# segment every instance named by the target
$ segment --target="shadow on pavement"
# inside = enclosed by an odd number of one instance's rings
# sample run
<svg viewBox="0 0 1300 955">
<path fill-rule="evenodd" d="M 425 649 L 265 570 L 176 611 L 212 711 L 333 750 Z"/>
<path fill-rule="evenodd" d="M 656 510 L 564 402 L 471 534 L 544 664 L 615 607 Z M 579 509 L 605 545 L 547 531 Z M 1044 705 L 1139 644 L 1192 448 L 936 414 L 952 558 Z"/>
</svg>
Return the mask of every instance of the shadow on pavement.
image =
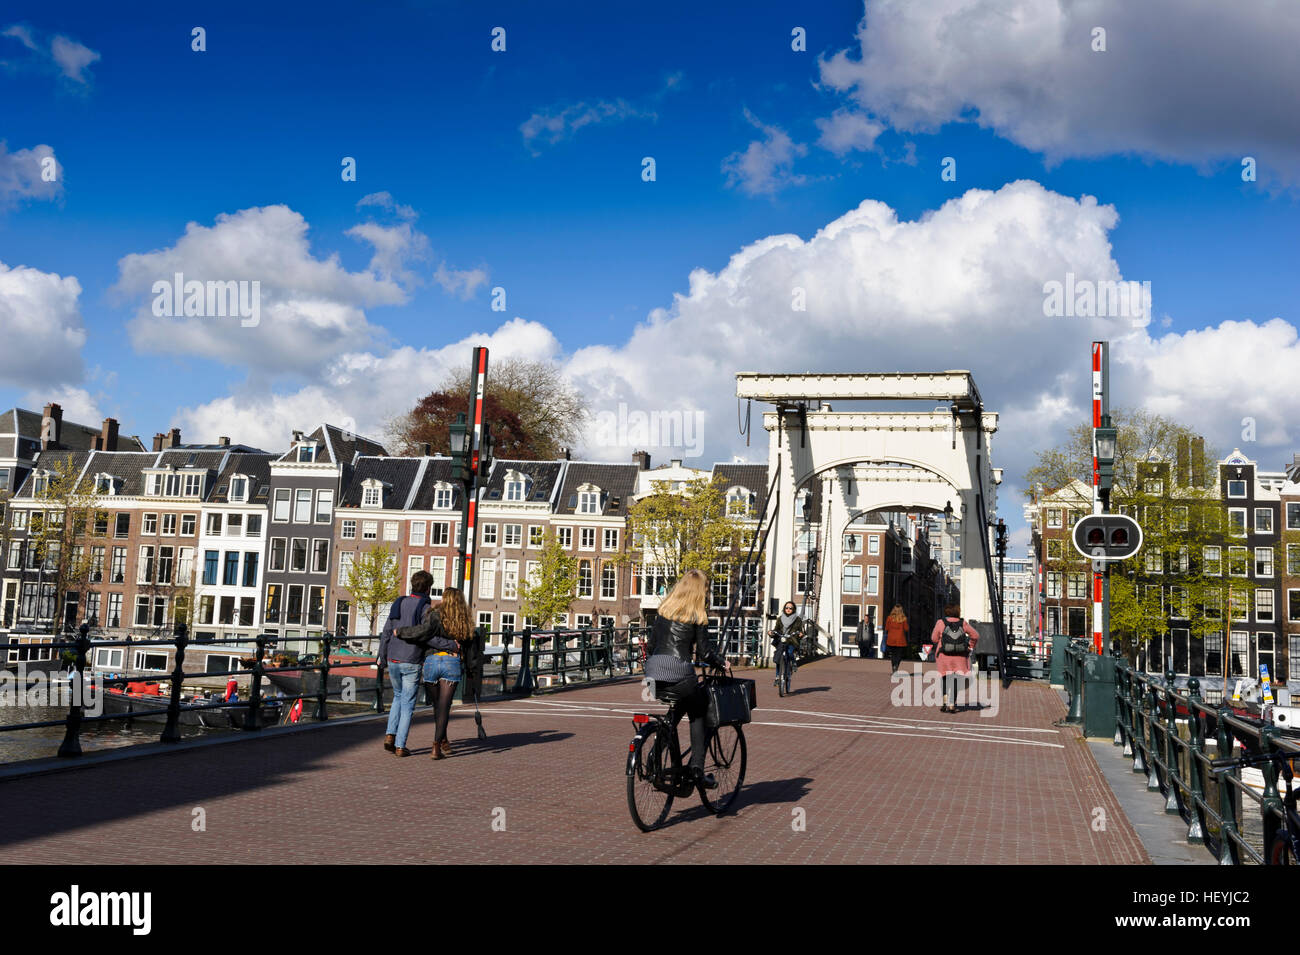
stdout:
<svg viewBox="0 0 1300 955">
<path fill-rule="evenodd" d="M 487 740 L 481 740 L 476 737 L 466 740 L 452 740 L 453 758 L 491 753 L 502 753 L 524 746 L 560 741 L 571 738 L 573 733 L 548 730 L 524 733 L 494 734 L 489 730 Z M 411 750 L 416 755 L 423 755 L 427 758 L 431 753 L 431 746 Z"/>
</svg>

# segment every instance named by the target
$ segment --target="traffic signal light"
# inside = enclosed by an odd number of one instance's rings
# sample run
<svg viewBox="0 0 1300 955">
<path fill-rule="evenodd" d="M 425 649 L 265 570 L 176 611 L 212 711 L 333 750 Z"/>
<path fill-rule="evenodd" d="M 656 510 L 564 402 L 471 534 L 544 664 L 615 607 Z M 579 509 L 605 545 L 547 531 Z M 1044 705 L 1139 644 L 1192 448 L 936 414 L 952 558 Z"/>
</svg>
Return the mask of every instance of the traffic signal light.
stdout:
<svg viewBox="0 0 1300 955">
<path fill-rule="evenodd" d="M 1073 528 L 1072 537 L 1075 548 L 1083 556 L 1092 560 L 1117 561 L 1132 557 L 1140 549 L 1142 541 L 1141 527 L 1132 518 L 1119 514 L 1102 514 L 1083 517 Z"/>
</svg>

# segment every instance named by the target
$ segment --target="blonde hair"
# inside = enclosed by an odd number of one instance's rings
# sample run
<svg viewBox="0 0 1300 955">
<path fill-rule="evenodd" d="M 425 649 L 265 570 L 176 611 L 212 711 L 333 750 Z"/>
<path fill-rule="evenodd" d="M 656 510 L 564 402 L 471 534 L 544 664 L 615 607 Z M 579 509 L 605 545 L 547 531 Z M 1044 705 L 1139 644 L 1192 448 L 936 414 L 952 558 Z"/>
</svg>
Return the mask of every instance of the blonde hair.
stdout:
<svg viewBox="0 0 1300 955">
<path fill-rule="evenodd" d="M 906 621 L 907 617 L 902 609 L 901 604 L 895 604 L 895 605 L 888 617 L 888 620 L 896 622 Z"/>
<path fill-rule="evenodd" d="M 658 609 L 659 615 L 680 622 L 696 624 L 705 624 L 709 621 L 706 609 L 706 598 L 708 590 L 708 580 L 701 570 L 692 569 L 687 571 L 675 584 Z"/>
<path fill-rule="evenodd" d="M 466 641 L 472 636 L 467 605 L 460 590 L 456 588 L 447 588 L 444 592 L 438 610 L 439 618 L 444 632 L 449 636 L 459 641 Z"/>
</svg>

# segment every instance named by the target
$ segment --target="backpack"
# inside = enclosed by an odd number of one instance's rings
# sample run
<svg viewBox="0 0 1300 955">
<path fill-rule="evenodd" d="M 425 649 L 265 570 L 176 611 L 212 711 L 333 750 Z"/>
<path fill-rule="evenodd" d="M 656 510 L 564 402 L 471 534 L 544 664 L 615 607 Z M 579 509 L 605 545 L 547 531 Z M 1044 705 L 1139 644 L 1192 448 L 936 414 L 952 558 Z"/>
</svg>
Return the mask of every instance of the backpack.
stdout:
<svg viewBox="0 0 1300 955">
<path fill-rule="evenodd" d="M 944 629 L 942 634 L 939 652 L 946 655 L 967 655 L 969 651 L 969 636 L 964 629 L 964 620 L 959 619 L 955 623 L 945 619 Z"/>
<path fill-rule="evenodd" d="M 425 610 L 431 603 L 430 597 L 426 595 L 418 595 L 418 600 L 412 620 L 413 626 L 422 623 Z M 390 609 L 389 620 L 396 621 L 395 626 L 400 626 L 401 614 L 401 605 L 403 601 L 414 595 L 408 595 L 397 598 L 393 603 Z"/>
</svg>

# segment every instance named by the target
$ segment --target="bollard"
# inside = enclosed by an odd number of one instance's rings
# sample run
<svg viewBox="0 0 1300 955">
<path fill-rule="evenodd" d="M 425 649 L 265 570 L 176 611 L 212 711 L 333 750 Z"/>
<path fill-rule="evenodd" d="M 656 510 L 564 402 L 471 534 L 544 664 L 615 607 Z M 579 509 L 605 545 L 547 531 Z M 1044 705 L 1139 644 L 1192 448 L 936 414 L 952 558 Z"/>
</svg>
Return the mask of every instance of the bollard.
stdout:
<svg viewBox="0 0 1300 955">
<path fill-rule="evenodd" d="M 1188 792 L 1191 809 L 1187 839 L 1189 843 L 1200 844 L 1204 842 L 1204 833 L 1202 823 L 1203 799 L 1203 788 L 1201 783 L 1202 759 L 1204 752 L 1202 715 L 1198 707 L 1201 701 L 1199 680 L 1193 677 L 1188 679 L 1189 743 L 1187 760 L 1189 768 Z"/>
<path fill-rule="evenodd" d="M 181 738 L 178 726 L 184 669 L 184 660 L 185 650 L 188 643 L 187 628 L 183 622 L 175 625 L 175 636 L 176 654 L 166 724 L 161 736 L 161 741 L 167 743 L 179 742 Z"/>
<path fill-rule="evenodd" d="M 244 721 L 244 730 L 249 731 L 260 730 L 261 682 L 264 655 L 267 638 L 265 634 L 259 633 L 255 639 L 256 645 L 254 664 L 252 672 L 248 713 Z"/>
<path fill-rule="evenodd" d="M 331 638 L 327 632 L 320 639 L 322 661 L 320 665 L 320 681 L 317 696 L 317 706 L 316 719 L 320 721 L 328 720 L 327 705 L 329 672 L 330 668 Z"/>
<path fill-rule="evenodd" d="M 1218 782 L 1220 826 L 1220 844 L 1219 865 L 1236 865 L 1236 851 L 1233 839 L 1237 832 L 1236 794 L 1226 775 Z M 1219 758 L 1226 758 L 1232 755 L 1232 739 L 1226 719 L 1233 713 L 1226 699 L 1216 713 L 1216 741 Z"/>
<path fill-rule="evenodd" d="M 58 757 L 74 757 L 82 754 L 79 736 L 83 713 L 82 701 L 84 697 L 86 656 L 90 646 L 88 623 L 83 623 L 79 629 L 79 637 L 75 642 L 76 652 L 73 697 L 67 718 L 64 739 L 57 753 Z"/>
</svg>

